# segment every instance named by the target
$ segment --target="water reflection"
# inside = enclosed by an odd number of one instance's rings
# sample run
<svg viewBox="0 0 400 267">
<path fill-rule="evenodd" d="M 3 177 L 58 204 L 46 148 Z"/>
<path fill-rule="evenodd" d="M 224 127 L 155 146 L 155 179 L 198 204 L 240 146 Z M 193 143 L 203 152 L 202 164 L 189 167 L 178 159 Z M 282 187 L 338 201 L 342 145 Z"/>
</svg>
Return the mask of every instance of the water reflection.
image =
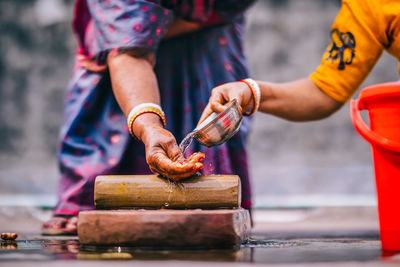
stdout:
<svg viewBox="0 0 400 267">
<path fill-rule="evenodd" d="M 250 239 L 240 247 L 235 249 L 191 250 L 157 250 L 118 246 L 96 246 L 80 245 L 78 239 L 56 240 L 37 239 L 33 240 L 2 241 L 0 251 L 0 261 L 36 261 L 73 260 L 140 260 L 144 261 L 157 260 L 196 261 L 231 262 L 274 263 L 301 263 L 324 262 L 343 262 L 356 261 L 360 262 L 375 261 L 381 261 L 387 263 L 400 263 L 400 253 L 381 252 L 379 240 L 351 240 L 347 239 L 335 240 L 281 240 L 259 239 Z"/>
<path fill-rule="evenodd" d="M 41 244 L 43 251 L 50 254 L 55 255 L 57 259 L 76 259 L 76 255 L 78 254 L 80 249 L 80 245 L 78 240 L 46 240 L 48 241 L 43 241 Z"/>
<path fill-rule="evenodd" d="M 18 248 L 18 245 L 16 241 L 12 240 L 10 241 L 1 241 L 0 249 L 1 248 L 3 250 L 14 250 Z"/>
<path fill-rule="evenodd" d="M 381 255 L 381 260 L 386 263 L 395 263 L 400 264 L 400 250 L 399 252 L 389 251 L 383 251 Z"/>
<path fill-rule="evenodd" d="M 91 259 L 89 260 L 98 259 L 131 259 L 147 261 L 148 260 L 174 260 L 197 261 L 229 262 L 251 262 L 251 249 L 249 248 L 233 250 L 192 250 L 159 250 L 137 249 L 126 247 L 103 248 L 99 247 L 83 247 L 78 254 L 78 259 Z"/>
<path fill-rule="evenodd" d="M 282 241 L 266 239 L 256 239 L 250 238 L 240 246 L 243 248 L 245 247 L 254 248 L 283 248 L 287 247 L 298 246 L 306 245 L 309 243 L 298 241 L 294 242 L 290 241 Z"/>
</svg>

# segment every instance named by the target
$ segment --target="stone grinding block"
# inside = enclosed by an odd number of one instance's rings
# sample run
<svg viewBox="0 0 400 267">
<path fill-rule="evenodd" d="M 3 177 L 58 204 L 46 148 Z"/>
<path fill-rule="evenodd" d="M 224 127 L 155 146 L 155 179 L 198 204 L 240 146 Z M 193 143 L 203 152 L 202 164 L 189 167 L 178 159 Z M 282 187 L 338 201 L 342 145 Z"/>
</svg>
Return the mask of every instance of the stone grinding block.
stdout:
<svg viewBox="0 0 400 267">
<path fill-rule="evenodd" d="M 241 184 L 238 175 L 206 175 L 195 177 L 178 182 L 173 182 L 155 175 L 109 175 L 107 176 L 97 176 L 95 183 L 95 187 L 94 198 L 96 209 L 144 208 L 173 208 L 177 209 L 216 208 L 235 208 L 240 207 L 241 199 Z"/>
<path fill-rule="evenodd" d="M 80 212 L 78 222 L 78 234 L 81 244 L 104 245 L 125 245 L 137 247 L 162 248 L 221 248 L 234 247 L 240 244 L 248 238 L 251 227 L 250 222 L 250 217 L 248 211 L 240 208 L 241 209 L 199 210 L 201 209 L 189 210 L 102 210 L 84 211 Z"/>
</svg>

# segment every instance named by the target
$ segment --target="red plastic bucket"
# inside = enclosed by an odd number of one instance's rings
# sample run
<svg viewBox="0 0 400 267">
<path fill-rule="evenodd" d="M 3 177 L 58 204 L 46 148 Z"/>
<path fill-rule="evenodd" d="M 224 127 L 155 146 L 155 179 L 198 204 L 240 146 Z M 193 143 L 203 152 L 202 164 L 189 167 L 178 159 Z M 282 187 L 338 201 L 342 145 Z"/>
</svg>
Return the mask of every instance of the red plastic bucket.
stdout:
<svg viewBox="0 0 400 267">
<path fill-rule="evenodd" d="M 393 82 L 368 87 L 362 90 L 359 96 L 359 99 L 351 101 L 351 116 L 354 126 L 361 136 L 362 136 L 371 144 L 373 156 L 377 192 L 378 208 L 380 228 L 380 236 L 383 250 L 396 251 L 400 251 L 400 82 Z M 370 127 L 367 126 L 360 115 L 360 110 L 368 110 L 370 121 Z"/>
</svg>

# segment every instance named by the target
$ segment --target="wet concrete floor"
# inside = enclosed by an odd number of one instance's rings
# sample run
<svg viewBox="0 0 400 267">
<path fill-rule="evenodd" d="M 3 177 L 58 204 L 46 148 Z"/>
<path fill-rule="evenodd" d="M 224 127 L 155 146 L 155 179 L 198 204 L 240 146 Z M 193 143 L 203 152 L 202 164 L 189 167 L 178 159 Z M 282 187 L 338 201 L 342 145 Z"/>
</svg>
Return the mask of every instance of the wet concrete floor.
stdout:
<svg viewBox="0 0 400 267">
<path fill-rule="evenodd" d="M 97 247 L 80 245 L 78 238 L 69 236 L 49 237 L 39 235 L 41 224 L 51 216 L 51 210 L 47 213 L 39 209 L 32 210 L 12 208 L 0 209 L 0 229 L 4 232 L 18 232 L 19 238 L 14 242 L 1 242 L 0 253 L 0 266 L 71 266 L 71 264 L 78 266 L 130 266 L 134 265 L 145 266 L 189 266 L 252 266 L 257 265 L 280 266 L 389 266 L 400 266 L 400 253 L 382 252 L 380 246 L 378 221 L 375 207 L 364 208 L 360 207 L 351 208 L 340 207 L 336 208 L 325 208 L 286 210 L 255 210 L 254 215 L 255 226 L 252 230 L 252 238 L 246 243 L 235 249 L 213 250 L 159 250 L 141 249 L 129 247 Z"/>
<path fill-rule="evenodd" d="M 400 265 L 400 253 L 381 252 L 380 243 L 377 238 L 317 238 L 287 239 L 283 240 L 255 238 L 249 240 L 238 248 L 218 250 L 161 250 L 141 249 L 121 246 L 107 247 L 84 246 L 79 244 L 79 240 L 75 237 L 51 237 L 23 235 L 16 241 L 2 241 L 0 252 L 0 265 L 9 266 L 21 266 L 68 265 L 79 262 L 78 266 L 98 266 L 100 260 L 110 263 L 117 259 L 117 265 L 124 264 L 131 265 L 137 263 L 153 265 L 157 263 L 179 265 L 187 264 L 188 262 L 218 265 L 230 263 L 237 263 L 241 265 L 249 263 L 254 264 L 267 264 L 302 265 L 306 266 L 318 264 L 340 266 L 351 263 L 351 266 L 370 264 L 374 266 L 381 265 Z"/>
</svg>

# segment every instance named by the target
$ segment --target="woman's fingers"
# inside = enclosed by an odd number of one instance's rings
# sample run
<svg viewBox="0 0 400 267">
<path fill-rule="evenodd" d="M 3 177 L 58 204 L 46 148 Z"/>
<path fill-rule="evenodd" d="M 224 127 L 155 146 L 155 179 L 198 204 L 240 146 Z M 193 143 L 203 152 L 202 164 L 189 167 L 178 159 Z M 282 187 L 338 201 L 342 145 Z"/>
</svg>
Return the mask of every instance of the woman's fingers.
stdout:
<svg viewBox="0 0 400 267">
<path fill-rule="evenodd" d="M 181 150 L 178 146 L 175 138 L 171 137 L 167 142 L 161 144 L 161 146 L 166 153 L 168 157 L 169 158 L 173 161 L 179 161 L 177 162 L 184 160 L 184 156 Z"/>
<path fill-rule="evenodd" d="M 195 168 L 194 164 L 190 163 L 191 164 L 187 163 L 183 164 L 176 161 L 172 161 L 166 154 L 160 151 L 161 152 L 154 153 L 151 157 L 150 165 L 160 174 L 164 176 L 169 177 L 169 175 L 172 175 L 180 173 L 186 173 L 190 172 Z"/>
<path fill-rule="evenodd" d="M 185 173 L 179 173 L 177 172 L 174 174 L 167 177 L 175 181 L 178 181 L 182 179 L 187 178 L 195 174 L 199 171 L 203 169 L 203 165 L 201 162 L 204 158 L 204 154 L 200 152 L 198 152 L 196 156 L 189 160 L 188 159 L 186 164 L 185 162 L 183 165 L 185 167 L 186 165 L 191 166 L 193 165 L 193 167 L 191 167 L 191 170 Z M 177 165 L 180 166 L 181 164 L 177 162 L 174 162 L 173 165 Z"/>
<path fill-rule="evenodd" d="M 204 110 L 199 120 L 198 125 L 214 112 L 220 113 L 221 112 L 226 108 L 225 104 L 229 102 L 229 96 L 225 94 L 223 90 L 223 86 L 220 86 L 213 89 L 210 96 L 209 101 Z"/>
<path fill-rule="evenodd" d="M 231 100 L 229 93 L 226 89 L 227 85 L 223 85 L 213 89 L 209 100 L 209 104 L 212 111 L 215 112 L 219 113 L 223 111 L 226 108 L 225 105 L 227 103 Z"/>
<path fill-rule="evenodd" d="M 204 121 L 207 117 L 213 113 L 213 110 L 211 108 L 209 103 L 208 103 L 205 108 L 201 116 L 197 125 L 198 125 Z"/>
<path fill-rule="evenodd" d="M 235 82 L 233 83 L 228 83 L 214 88 L 211 93 L 208 104 L 206 106 L 201 116 L 198 124 L 204 121 L 211 113 L 215 112 L 219 113 L 225 110 L 228 103 L 234 99 L 237 100 L 242 109 L 245 106 L 244 101 L 244 96 L 243 91 L 249 90 L 244 83 L 244 88 L 241 82 Z"/>
<path fill-rule="evenodd" d="M 205 155 L 201 152 L 197 152 L 195 153 L 194 153 L 186 159 L 189 163 L 193 163 L 194 164 L 198 162 L 201 162 L 205 157 Z"/>
<path fill-rule="evenodd" d="M 194 158 L 193 157 L 191 162 L 187 161 L 183 163 L 176 161 L 172 161 L 167 155 L 160 151 L 161 152 L 154 153 L 151 157 L 149 164 L 151 167 L 152 171 L 156 172 L 166 177 L 176 181 L 183 178 L 186 178 L 195 174 L 195 173 L 203 168 L 203 164 L 199 162 L 205 157 L 200 155 L 199 155 Z"/>
<path fill-rule="evenodd" d="M 194 154 L 186 160 L 181 150 L 178 146 L 174 137 L 169 131 L 161 127 L 149 127 L 143 136 L 143 139 L 146 146 L 146 159 L 149 166 L 152 171 L 160 174 L 161 175 L 176 181 L 193 175 L 204 167 L 201 162 L 204 158 L 204 153 L 196 153 Z"/>
<path fill-rule="evenodd" d="M 90 59 L 86 56 L 81 54 L 78 54 L 76 58 L 80 65 L 82 67 L 92 72 L 99 73 L 105 72 L 107 69 L 107 65 L 98 65 L 95 61 Z"/>
<path fill-rule="evenodd" d="M 156 172 L 164 176 L 169 177 L 178 174 L 183 174 L 188 173 L 188 177 L 195 168 L 194 164 L 183 165 L 178 163 L 184 159 L 182 152 L 179 148 L 177 144 L 175 139 L 171 133 L 163 128 L 151 128 L 152 130 L 148 134 L 144 140 L 146 140 L 146 147 L 147 161 L 152 171 Z"/>
<path fill-rule="evenodd" d="M 204 154 L 200 152 L 197 152 L 193 154 L 186 160 L 190 163 L 194 164 L 196 170 L 197 170 L 196 172 L 202 169 L 203 169 L 203 164 L 201 163 L 205 157 L 205 155 Z"/>
</svg>

